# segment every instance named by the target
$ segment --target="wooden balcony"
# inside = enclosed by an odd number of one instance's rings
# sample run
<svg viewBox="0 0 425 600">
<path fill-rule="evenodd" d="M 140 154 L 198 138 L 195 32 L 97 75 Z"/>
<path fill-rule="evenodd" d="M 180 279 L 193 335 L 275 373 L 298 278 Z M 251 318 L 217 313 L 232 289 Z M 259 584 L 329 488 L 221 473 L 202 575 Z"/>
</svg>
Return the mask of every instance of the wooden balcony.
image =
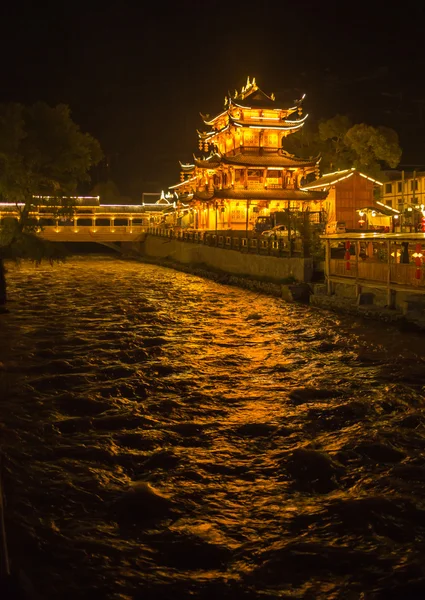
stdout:
<svg viewBox="0 0 425 600">
<path fill-rule="evenodd" d="M 421 287 L 425 289 L 425 271 L 422 265 L 420 272 L 421 277 L 417 279 L 417 266 L 409 264 L 390 264 L 370 261 L 360 262 L 357 263 L 350 259 L 350 269 L 347 269 L 347 261 L 340 259 L 331 259 L 330 264 L 330 277 L 348 278 L 352 280 L 358 280 L 363 283 L 366 282 L 377 284 L 377 287 L 387 287 L 387 283 L 399 286 L 408 286 L 416 289 Z"/>
<path fill-rule="evenodd" d="M 350 233 L 321 236 L 326 242 L 326 276 L 328 284 L 328 293 L 332 293 L 332 283 L 344 283 L 358 286 L 358 291 L 363 287 L 386 289 L 388 294 L 388 307 L 393 304 L 392 297 L 395 292 L 411 292 L 415 294 L 425 294 L 425 233 L 392 233 L 388 234 L 366 233 Z M 349 258 L 343 255 L 349 250 Z M 331 256 L 338 251 L 339 257 Z"/>
</svg>

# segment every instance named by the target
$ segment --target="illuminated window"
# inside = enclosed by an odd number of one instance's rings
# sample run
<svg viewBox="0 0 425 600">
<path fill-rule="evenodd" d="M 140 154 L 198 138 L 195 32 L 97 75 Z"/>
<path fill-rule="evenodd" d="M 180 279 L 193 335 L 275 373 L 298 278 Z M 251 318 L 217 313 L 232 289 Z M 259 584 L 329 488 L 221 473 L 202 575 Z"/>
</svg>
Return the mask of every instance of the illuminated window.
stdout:
<svg viewBox="0 0 425 600">
<path fill-rule="evenodd" d="M 262 170 L 255 170 L 249 169 L 248 172 L 248 180 L 250 181 L 254 181 L 261 182 L 263 173 Z"/>
<path fill-rule="evenodd" d="M 245 220 L 246 216 L 246 214 L 245 210 L 238 209 L 235 209 L 231 210 L 231 220 L 234 222 L 241 221 Z"/>
<path fill-rule="evenodd" d="M 410 182 L 410 188 L 413 192 L 413 190 L 417 191 L 418 189 L 418 182 L 419 181 L 415 180 Z"/>
<path fill-rule="evenodd" d="M 402 192 L 402 184 L 403 183 L 399 182 L 397 184 L 397 192 L 400 193 Z"/>
<path fill-rule="evenodd" d="M 391 183 L 387 183 L 385 186 L 385 193 L 392 193 L 392 185 Z"/>
<path fill-rule="evenodd" d="M 386 205 L 390 207 L 392 207 L 392 200 L 386 200 Z"/>
</svg>

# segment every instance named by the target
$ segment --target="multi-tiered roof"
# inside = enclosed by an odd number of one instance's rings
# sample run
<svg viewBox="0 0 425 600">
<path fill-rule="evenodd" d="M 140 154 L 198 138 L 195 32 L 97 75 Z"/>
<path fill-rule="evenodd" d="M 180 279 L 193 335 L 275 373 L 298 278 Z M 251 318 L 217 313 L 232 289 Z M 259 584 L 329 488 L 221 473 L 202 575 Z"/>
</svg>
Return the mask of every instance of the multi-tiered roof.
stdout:
<svg viewBox="0 0 425 600">
<path fill-rule="evenodd" d="M 283 106 L 277 102 L 274 94 L 267 95 L 256 84 L 255 77 L 251 82 L 248 76 L 246 85 L 239 91 L 225 96 L 223 110 L 214 116 L 200 114 L 206 129 L 198 132 L 199 149 L 204 152 L 204 156 L 194 157 L 193 163 L 180 163 L 182 182 L 171 188 L 177 192 L 185 194 L 191 193 L 196 198 L 204 200 L 216 197 L 232 199 L 242 197 L 305 200 L 318 199 L 318 193 L 303 191 L 299 189 L 310 173 L 318 173 L 319 157 L 303 158 L 297 157 L 283 150 L 282 143 L 285 137 L 301 129 L 309 115 L 302 117 L 302 105 L 305 95 L 290 106 Z M 254 185 L 249 179 L 256 177 L 258 185 Z M 243 187 L 239 185 L 245 176 Z M 274 181 L 273 185 L 268 185 L 270 179 Z"/>
<path fill-rule="evenodd" d="M 288 119 L 295 113 L 299 116 L 302 112 L 302 102 L 305 96 L 295 102 L 293 106 L 286 108 L 277 105 L 273 93 L 269 96 L 258 87 L 254 78 L 251 83 L 248 76 L 246 87 L 245 85 L 240 92 L 235 91 L 233 98 L 229 93 L 225 98 L 223 111 L 212 118 L 207 115 L 201 114 L 204 124 L 210 127 L 210 131 L 198 132 L 200 142 L 209 144 L 214 142 L 220 134 L 229 130 L 232 126 L 258 130 L 267 130 L 283 132 L 287 135 L 300 129 L 308 117 Z"/>
</svg>

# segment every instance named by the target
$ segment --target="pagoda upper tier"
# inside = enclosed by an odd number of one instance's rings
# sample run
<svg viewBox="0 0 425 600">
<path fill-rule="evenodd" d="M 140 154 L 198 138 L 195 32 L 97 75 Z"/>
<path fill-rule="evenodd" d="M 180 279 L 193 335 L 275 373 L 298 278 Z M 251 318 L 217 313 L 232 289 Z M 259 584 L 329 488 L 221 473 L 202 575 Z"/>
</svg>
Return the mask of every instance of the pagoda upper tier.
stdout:
<svg viewBox="0 0 425 600">
<path fill-rule="evenodd" d="M 192 163 L 180 163 L 180 183 L 170 186 L 169 190 L 177 200 L 177 204 L 197 215 L 193 226 L 198 229 L 216 229 L 219 225 L 215 216 L 220 207 L 220 228 L 252 229 L 257 218 L 285 209 L 319 211 L 327 193 L 322 191 L 306 191 L 300 188 L 313 177 L 319 174 L 320 156 L 305 158 L 298 157 L 284 150 L 281 143 L 285 137 L 301 128 L 307 117 L 302 117 L 302 98 L 290 106 L 283 107 L 277 103 L 273 94 L 267 96 L 257 85 L 255 81 L 248 80 L 241 92 L 226 96 L 224 110 L 213 118 L 203 116 L 204 123 L 209 127 L 209 131 L 199 132 L 199 148 L 204 156 L 194 157 Z"/>
<path fill-rule="evenodd" d="M 282 144 L 282 139 L 288 135 L 302 128 L 308 115 L 302 117 L 302 102 L 305 96 L 294 102 L 293 106 L 283 107 L 277 104 L 274 94 L 268 95 L 257 86 L 255 78 L 251 81 L 248 76 L 247 82 L 240 92 L 235 91 L 233 96 L 229 94 L 224 98 L 224 110 L 211 119 L 208 115 L 201 115 L 204 122 L 210 129 L 206 131 L 198 131 L 199 141 L 199 148 L 206 150 L 213 147 L 222 154 L 234 154 L 236 149 L 242 149 L 246 147 L 259 147 L 278 150 Z"/>
</svg>

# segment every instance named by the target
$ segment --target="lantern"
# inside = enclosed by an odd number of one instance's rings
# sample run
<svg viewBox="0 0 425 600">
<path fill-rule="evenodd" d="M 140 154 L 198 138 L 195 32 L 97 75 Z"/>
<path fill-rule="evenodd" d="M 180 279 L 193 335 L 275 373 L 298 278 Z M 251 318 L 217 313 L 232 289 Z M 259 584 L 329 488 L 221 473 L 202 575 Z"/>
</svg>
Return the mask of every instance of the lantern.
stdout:
<svg viewBox="0 0 425 600">
<path fill-rule="evenodd" d="M 421 276 L 421 270 L 423 254 L 422 253 L 422 247 L 420 243 L 416 244 L 415 253 L 412 255 L 415 260 L 416 269 L 415 274 L 415 278 L 420 280 Z"/>
</svg>

